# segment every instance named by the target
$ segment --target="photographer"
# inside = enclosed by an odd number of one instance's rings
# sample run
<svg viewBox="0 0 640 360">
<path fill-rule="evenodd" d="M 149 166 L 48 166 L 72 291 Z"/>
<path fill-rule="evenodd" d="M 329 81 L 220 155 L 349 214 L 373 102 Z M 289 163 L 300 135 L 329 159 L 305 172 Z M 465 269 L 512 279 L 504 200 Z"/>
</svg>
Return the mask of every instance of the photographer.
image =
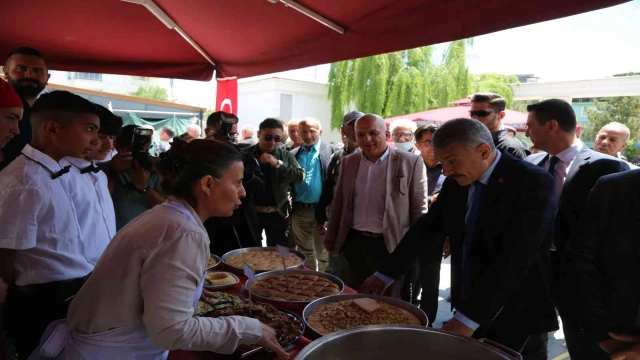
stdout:
<svg viewBox="0 0 640 360">
<path fill-rule="evenodd" d="M 160 177 L 152 166 L 153 161 L 149 156 L 147 152 L 151 144 L 151 137 L 134 135 L 138 126 L 134 125 L 123 126 L 121 135 L 116 140 L 116 148 L 118 152 L 111 161 L 103 163 L 99 165 L 107 174 L 116 217 L 116 227 L 118 231 L 132 220 L 144 212 L 166 200 L 160 189 Z"/>
<path fill-rule="evenodd" d="M 250 247 L 261 246 L 262 236 L 255 208 L 254 198 L 256 194 L 264 191 L 265 185 L 265 178 L 256 159 L 251 154 L 243 153 L 244 176 L 242 182 L 246 192 L 246 197 L 242 199 L 242 205 L 234 211 L 233 216 L 226 218 L 215 217 L 211 218 L 204 223 L 210 238 L 210 249 L 212 254 L 221 255 L 229 251 L 244 247 Z M 248 146 L 248 144 L 236 144 L 238 119 L 235 115 L 223 112 L 214 112 L 208 117 L 205 131 L 206 139 L 224 141 L 232 144 L 239 150 Z"/>
</svg>

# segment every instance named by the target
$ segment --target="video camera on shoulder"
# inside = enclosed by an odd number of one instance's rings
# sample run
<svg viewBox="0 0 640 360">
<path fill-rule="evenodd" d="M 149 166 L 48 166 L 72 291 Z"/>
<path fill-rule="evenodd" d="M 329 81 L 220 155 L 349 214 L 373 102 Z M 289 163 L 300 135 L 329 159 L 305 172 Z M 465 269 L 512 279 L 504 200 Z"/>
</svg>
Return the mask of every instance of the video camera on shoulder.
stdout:
<svg viewBox="0 0 640 360">
<path fill-rule="evenodd" d="M 219 111 L 211 114 L 208 118 L 207 123 L 219 124 L 219 131 L 216 137 L 219 140 L 225 140 L 234 143 L 238 133 L 232 133 L 233 126 L 238 123 L 238 117 L 233 114 L 224 112 L 223 111 Z"/>
<path fill-rule="evenodd" d="M 141 168 L 151 173 L 153 172 L 153 167 L 150 160 L 150 156 L 148 150 L 148 145 L 152 142 L 153 130 L 141 127 L 134 128 L 131 148 L 132 158 L 136 160 Z"/>
</svg>

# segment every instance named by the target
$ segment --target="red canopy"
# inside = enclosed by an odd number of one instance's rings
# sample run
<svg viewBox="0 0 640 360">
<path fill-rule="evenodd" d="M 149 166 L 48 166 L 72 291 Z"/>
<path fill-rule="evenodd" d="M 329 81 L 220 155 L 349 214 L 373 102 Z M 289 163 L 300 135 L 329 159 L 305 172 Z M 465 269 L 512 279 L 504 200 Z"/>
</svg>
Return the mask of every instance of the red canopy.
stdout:
<svg viewBox="0 0 640 360">
<path fill-rule="evenodd" d="M 47 54 L 52 69 L 59 70 L 120 74 L 201 80 L 209 80 L 215 67 L 218 78 L 235 76 L 246 77 L 455 40 L 621 4 L 624 0 L 534 0 L 521 1 L 496 0 L 479 3 L 473 0 L 444 1 L 440 0 L 299 0 L 295 2 L 345 29 L 344 35 L 293 9 L 282 5 L 293 0 L 154 0 L 63 0 L 22 0 L 4 2 L 2 8 L 4 22 L 0 22 L 0 56 L 19 46 L 31 46 Z"/>
<path fill-rule="evenodd" d="M 397 119 L 409 119 L 418 123 L 418 126 L 429 124 L 440 125 L 446 121 L 458 118 L 469 118 L 469 111 L 471 107 L 466 105 L 457 106 L 430 110 L 417 113 L 388 118 L 385 120 L 388 124 Z M 502 122 L 505 125 L 509 125 L 515 128 L 519 131 L 526 131 L 526 122 L 528 114 L 526 113 L 510 110 L 505 110 L 506 114 Z"/>
</svg>

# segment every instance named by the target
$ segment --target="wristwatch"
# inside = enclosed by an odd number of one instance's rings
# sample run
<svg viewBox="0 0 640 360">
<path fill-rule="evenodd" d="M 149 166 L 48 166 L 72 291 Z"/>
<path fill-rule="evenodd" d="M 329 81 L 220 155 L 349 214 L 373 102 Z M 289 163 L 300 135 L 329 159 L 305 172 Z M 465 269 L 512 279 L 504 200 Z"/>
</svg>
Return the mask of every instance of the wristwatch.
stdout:
<svg viewBox="0 0 640 360">
<path fill-rule="evenodd" d="M 145 188 L 141 190 L 136 187 L 136 190 L 140 193 L 144 194 L 148 192 L 150 189 L 150 185 L 146 185 L 148 186 L 146 187 Z"/>
<path fill-rule="evenodd" d="M 277 165 L 274 167 L 279 168 L 282 164 L 283 166 L 283 161 L 281 160 L 277 160 Z"/>
</svg>

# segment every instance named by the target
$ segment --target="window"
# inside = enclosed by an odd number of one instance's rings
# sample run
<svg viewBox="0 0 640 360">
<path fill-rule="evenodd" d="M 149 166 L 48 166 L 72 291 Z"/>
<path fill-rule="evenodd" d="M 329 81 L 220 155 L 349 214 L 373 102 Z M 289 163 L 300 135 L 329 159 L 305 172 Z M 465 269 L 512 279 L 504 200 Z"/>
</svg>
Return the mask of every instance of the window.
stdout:
<svg viewBox="0 0 640 360">
<path fill-rule="evenodd" d="M 89 73 L 77 72 L 75 77 L 77 79 L 95 81 L 102 81 L 102 74 L 94 73 Z"/>
<path fill-rule="evenodd" d="M 284 120 L 284 121 L 288 121 L 292 119 L 293 113 L 293 94 L 289 94 L 281 93 L 280 96 L 280 118 Z"/>
</svg>

